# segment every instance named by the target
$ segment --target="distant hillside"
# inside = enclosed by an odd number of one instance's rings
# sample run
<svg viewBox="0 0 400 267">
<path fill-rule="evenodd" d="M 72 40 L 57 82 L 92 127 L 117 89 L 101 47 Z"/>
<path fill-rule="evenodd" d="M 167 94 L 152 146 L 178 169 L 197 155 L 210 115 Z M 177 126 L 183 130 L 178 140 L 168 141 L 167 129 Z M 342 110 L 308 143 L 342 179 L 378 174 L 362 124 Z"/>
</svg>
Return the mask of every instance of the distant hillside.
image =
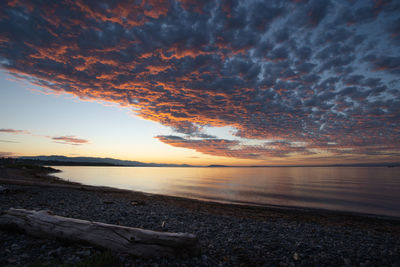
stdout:
<svg viewBox="0 0 400 267">
<path fill-rule="evenodd" d="M 149 167 L 191 167 L 191 165 L 183 164 L 169 164 L 149 163 L 145 163 L 137 161 L 120 160 L 111 158 L 84 157 L 72 157 L 53 155 L 55 156 L 39 156 L 19 157 L 19 159 L 31 161 L 35 161 L 37 163 L 54 166 L 126 166 Z"/>
<path fill-rule="evenodd" d="M 206 166 L 198 166 L 183 164 L 173 164 L 151 163 L 145 163 L 137 161 L 121 160 L 110 158 L 86 157 L 71 157 L 54 155 L 52 156 L 39 156 L 19 157 L 18 159 L 30 164 L 36 164 L 52 166 L 125 166 L 148 167 L 249 167 L 253 168 L 268 167 L 400 167 L 400 162 L 371 163 L 337 164 L 313 165 L 270 165 L 248 166 L 220 165 L 214 164 Z"/>
<path fill-rule="evenodd" d="M 211 164 L 213 165 L 209 165 L 206 167 L 230 167 L 232 166 L 223 165 Z"/>
</svg>

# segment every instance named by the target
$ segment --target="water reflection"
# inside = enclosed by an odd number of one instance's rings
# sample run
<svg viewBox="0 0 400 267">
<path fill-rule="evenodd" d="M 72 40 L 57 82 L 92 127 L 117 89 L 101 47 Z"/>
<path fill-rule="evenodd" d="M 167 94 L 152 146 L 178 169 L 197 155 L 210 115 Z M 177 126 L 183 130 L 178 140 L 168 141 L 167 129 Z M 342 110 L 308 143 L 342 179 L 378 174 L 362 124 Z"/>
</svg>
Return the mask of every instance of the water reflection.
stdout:
<svg viewBox="0 0 400 267">
<path fill-rule="evenodd" d="M 63 172 L 57 175 L 61 178 L 91 185 L 100 185 L 153 193 L 218 201 L 248 204 L 260 204 L 294 206 L 329 209 L 388 215 L 400 217 L 400 168 L 339 167 L 287 168 L 178 168 L 120 167 L 59 167 Z"/>
</svg>

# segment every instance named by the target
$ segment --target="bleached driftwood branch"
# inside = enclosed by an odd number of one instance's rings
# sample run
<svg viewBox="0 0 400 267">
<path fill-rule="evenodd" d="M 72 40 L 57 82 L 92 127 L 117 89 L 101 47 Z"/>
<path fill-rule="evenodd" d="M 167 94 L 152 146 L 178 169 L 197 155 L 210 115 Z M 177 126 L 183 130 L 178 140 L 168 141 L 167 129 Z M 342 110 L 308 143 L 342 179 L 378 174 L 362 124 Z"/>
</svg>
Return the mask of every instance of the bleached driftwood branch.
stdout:
<svg viewBox="0 0 400 267">
<path fill-rule="evenodd" d="M 12 208 L 0 215 L 0 227 L 15 228 L 22 230 L 31 235 L 42 237 L 48 237 L 60 239 L 68 241 L 84 243 L 103 248 L 126 253 L 140 257 L 151 257 L 170 256 L 182 254 L 195 255 L 199 253 L 198 241 L 195 235 L 186 233 L 175 233 L 161 232 L 108 224 L 77 219 L 58 216 L 48 211 L 38 211 Z"/>
</svg>

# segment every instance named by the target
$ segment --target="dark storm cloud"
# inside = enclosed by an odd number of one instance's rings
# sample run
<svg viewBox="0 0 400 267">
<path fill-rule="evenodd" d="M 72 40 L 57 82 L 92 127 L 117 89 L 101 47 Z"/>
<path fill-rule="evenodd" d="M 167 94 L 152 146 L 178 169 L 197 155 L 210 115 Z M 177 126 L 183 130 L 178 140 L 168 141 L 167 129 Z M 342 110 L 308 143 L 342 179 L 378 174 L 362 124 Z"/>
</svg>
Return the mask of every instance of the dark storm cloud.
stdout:
<svg viewBox="0 0 400 267">
<path fill-rule="evenodd" d="M 164 124 L 188 136 L 181 140 L 171 136 L 158 136 L 159 140 L 174 146 L 186 147 L 208 154 L 247 158 L 281 157 L 298 154 L 309 155 L 317 151 L 326 151 L 338 154 L 352 153 L 369 155 L 374 151 L 389 155 L 400 148 L 400 144 L 389 140 L 399 140 L 400 99 L 399 90 L 400 57 L 398 23 L 400 6 L 394 1 L 225 1 L 143 1 L 136 3 L 129 1 L 31 1 L 16 0 L 0 2 L 0 62 L 5 69 L 17 76 L 54 91 L 71 93 L 83 99 L 94 99 L 113 102 L 132 107 L 139 116 Z M 238 137 L 263 140 L 286 140 L 271 147 L 252 147 L 240 142 L 219 139 L 203 132 L 205 126 L 231 126 Z M 78 143 L 69 138 L 75 137 L 61 136 L 63 143 Z M 304 146 L 295 146 L 293 142 L 301 142 Z"/>
</svg>

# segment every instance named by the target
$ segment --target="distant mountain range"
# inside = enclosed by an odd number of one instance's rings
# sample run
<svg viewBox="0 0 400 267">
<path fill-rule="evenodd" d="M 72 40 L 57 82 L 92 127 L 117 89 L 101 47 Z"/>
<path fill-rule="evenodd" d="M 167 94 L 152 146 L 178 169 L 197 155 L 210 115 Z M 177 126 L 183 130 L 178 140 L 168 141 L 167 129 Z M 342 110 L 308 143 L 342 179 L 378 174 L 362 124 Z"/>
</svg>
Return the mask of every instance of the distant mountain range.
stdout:
<svg viewBox="0 0 400 267">
<path fill-rule="evenodd" d="M 19 157 L 18 159 L 26 161 L 29 163 L 35 163 L 44 165 L 55 166 L 124 166 L 147 167 L 400 167 L 400 162 L 373 163 L 339 164 L 313 165 L 295 165 L 287 166 L 283 165 L 277 166 L 268 165 L 260 166 L 240 166 L 218 165 L 198 166 L 194 165 L 182 164 L 174 164 L 152 163 L 147 163 L 136 161 L 122 160 L 110 158 L 88 157 L 71 157 L 54 155 L 52 156 L 31 156 Z"/>
<path fill-rule="evenodd" d="M 54 155 L 52 156 L 31 156 L 19 157 L 18 159 L 27 161 L 31 161 L 42 164 L 54 166 L 62 166 L 67 165 L 71 166 L 75 165 L 82 166 L 125 166 L 148 167 L 192 167 L 192 165 L 182 164 L 171 164 L 149 163 L 145 163 L 137 161 L 121 160 L 110 158 L 86 157 L 71 157 Z"/>
</svg>

